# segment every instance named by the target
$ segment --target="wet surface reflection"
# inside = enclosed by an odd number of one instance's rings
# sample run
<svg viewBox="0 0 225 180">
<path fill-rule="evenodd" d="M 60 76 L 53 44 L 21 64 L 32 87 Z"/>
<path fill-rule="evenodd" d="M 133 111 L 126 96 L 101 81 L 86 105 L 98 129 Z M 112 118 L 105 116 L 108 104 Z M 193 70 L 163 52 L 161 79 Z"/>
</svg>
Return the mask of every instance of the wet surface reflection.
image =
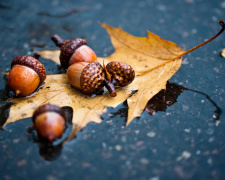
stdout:
<svg viewBox="0 0 225 180">
<path fill-rule="evenodd" d="M 215 108 L 215 111 L 211 113 L 213 114 L 212 117 L 215 120 L 219 120 L 221 112 L 221 108 L 206 94 L 202 92 L 190 89 L 187 88 L 176 84 L 171 82 L 167 82 L 166 86 L 166 90 L 162 90 L 153 97 L 148 103 L 145 110 L 147 111 L 152 115 L 159 111 L 163 111 L 165 112 L 168 106 L 170 106 L 177 102 L 177 99 L 180 94 L 185 91 L 189 91 L 203 95 L 210 103 L 212 103 Z"/>
</svg>

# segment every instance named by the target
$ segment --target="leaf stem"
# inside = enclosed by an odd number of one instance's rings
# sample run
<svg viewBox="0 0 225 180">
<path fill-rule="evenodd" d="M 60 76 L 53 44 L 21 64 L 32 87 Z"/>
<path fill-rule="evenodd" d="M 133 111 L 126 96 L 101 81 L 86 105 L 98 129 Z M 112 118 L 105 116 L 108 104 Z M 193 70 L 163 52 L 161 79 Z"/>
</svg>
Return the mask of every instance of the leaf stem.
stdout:
<svg viewBox="0 0 225 180">
<path fill-rule="evenodd" d="M 185 55 L 204 45 L 218 37 L 225 29 L 225 24 L 221 18 L 218 22 L 219 22 L 219 23 L 222 27 L 222 29 L 215 35 L 209 39 L 194 47 L 190 49 L 175 57 L 155 67 L 149 70 L 144 72 L 145 73 L 143 73 L 138 76 L 141 76 L 156 69 L 165 65 L 168 63 L 169 63 L 179 58 L 180 58 Z"/>
</svg>

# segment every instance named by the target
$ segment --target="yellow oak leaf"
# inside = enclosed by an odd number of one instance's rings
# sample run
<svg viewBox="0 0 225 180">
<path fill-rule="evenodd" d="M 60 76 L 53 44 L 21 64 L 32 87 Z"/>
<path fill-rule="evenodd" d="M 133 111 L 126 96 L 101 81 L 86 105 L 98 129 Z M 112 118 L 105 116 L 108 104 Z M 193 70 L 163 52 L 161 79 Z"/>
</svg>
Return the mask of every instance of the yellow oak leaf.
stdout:
<svg viewBox="0 0 225 180">
<path fill-rule="evenodd" d="M 133 118 L 140 116 L 149 100 L 162 89 L 165 89 L 166 83 L 180 67 L 182 59 L 179 55 L 185 52 L 184 50 L 174 43 L 163 39 L 149 31 L 147 37 L 136 37 L 131 35 L 119 28 L 114 28 L 105 24 L 101 24 L 108 32 L 115 50 L 113 54 L 107 57 L 98 57 L 98 62 L 103 63 L 103 58 L 105 64 L 112 61 L 121 61 L 131 65 L 134 69 L 136 74 L 135 80 L 130 85 L 116 89 L 117 93 L 117 97 L 110 97 L 107 91 L 103 95 L 88 96 L 70 86 L 67 79 L 66 74 L 47 75 L 44 85 L 34 95 L 27 97 L 11 99 L 13 104 L 10 109 L 10 114 L 5 124 L 27 117 L 31 117 L 35 109 L 42 104 L 51 103 L 60 106 L 69 106 L 73 108 L 73 128 L 72 133 L 69 139 L 74 138 L 76 133 L 84 127 L 90 122 L 101 123 L 101 114 L 105 112 L 107 106 L 115 107 L 126 100 L 128 103 L 128 110 L 127 125 L 131 122 Z M 59 50 L 45 50 L 40 52 L 41 56 L 59 63 Z"/>
</svg>

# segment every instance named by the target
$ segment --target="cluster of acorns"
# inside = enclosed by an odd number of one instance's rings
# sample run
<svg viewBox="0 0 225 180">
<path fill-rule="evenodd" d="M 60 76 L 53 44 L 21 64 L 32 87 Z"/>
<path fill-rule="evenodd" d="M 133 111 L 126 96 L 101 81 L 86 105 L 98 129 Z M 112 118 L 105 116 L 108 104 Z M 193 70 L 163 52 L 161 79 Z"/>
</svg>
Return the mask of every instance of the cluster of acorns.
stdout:
<svg viewBox="0 0 225 180">
<path fill-rule="evenodd" d="M 112 61 L 105 66 L 98 63 L 96 55 L 92 49 L 87 46 L 86 40 L 78 38 L 64 41 L 57 35 L 53 35 L 51 38 L 54 42 L 56 46 L 60 47 L 61 52 L 60 55 L 60 59 L 61 65 L 66 71 L 69 82 L 73 87 L 80 90 L 84 93 L 89 95 L 96 94 L 102 90 L 105 85 L 111 97 L 115 97 L 116 95 L 115 86 L 126 86 L 134 80 L 135 74 L 134 69 L 129 65 L 123 62 Z M 8 77 L 8 84 L 10 89 L 18 96 L 26 96 L 30 95 L 43 83 L 46 78 L 46 71 L 43 65 L 38 60 L 40 56 L 36 51 L 31 58 L 31 56 L 19 56 L 13 59 L 11 66 L 11 70 Z M 47 104 L 39 107 L 33 114 L 33 120 L 35 128 L 40 138 L 50 141 L 53 141 L 60 138 L 65 128 L 66 115 L 63 109 L 54 105 Z"/>
</svg>

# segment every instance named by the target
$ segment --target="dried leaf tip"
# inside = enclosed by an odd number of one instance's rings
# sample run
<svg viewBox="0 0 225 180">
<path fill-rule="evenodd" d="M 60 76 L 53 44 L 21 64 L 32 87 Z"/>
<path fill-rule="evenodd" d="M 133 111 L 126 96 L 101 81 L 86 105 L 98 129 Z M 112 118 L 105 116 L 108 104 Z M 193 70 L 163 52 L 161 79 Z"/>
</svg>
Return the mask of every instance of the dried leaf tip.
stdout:
<svg viewBox="0 0 225 180">
<path fill-rule="evenodd" d="M 221 57 L 225 58 L 225 47 L 221 52 L 220 56 L 221 54 Z"/>
</svg>

